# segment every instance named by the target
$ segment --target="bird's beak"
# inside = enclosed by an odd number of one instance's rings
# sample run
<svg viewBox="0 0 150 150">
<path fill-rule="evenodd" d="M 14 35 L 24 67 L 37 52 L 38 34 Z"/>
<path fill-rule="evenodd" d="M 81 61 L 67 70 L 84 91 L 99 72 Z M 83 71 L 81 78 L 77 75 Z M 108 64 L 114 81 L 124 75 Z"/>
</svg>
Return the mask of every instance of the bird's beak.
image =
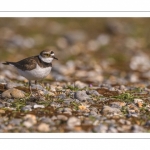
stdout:
<svg viewBox="0 0 150 150">
<path fill-rule="evenodd" d="M 57 60 L 59 59 L 54 56 L 51 56 L 55 59 Z"/>
</svg>

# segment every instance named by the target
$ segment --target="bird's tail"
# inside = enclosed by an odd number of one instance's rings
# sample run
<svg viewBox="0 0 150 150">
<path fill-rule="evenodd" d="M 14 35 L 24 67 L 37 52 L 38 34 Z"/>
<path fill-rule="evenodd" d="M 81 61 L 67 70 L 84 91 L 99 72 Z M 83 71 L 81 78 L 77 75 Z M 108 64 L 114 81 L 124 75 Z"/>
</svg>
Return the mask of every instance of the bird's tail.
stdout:
<svg viewBox="0 0 150 150">
<path fill-rule="evenodd" d="M 13 62 L 4 62 L 6 63 L 1 63 L 5 65 L 13 64 Z"/>
</svg>

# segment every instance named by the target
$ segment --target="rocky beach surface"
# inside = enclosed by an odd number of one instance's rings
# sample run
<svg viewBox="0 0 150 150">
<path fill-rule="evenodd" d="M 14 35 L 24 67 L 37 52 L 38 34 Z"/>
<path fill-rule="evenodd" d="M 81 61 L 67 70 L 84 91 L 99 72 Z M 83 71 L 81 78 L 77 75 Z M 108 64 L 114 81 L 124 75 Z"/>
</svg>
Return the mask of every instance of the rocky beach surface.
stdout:
<svg viewBox="0 0 150 150">
<path fill-rule="evenodd" d="M 149 46 L 144 35 L 148 31 L 140 26 L 146 26 L 145 23 L 141 24 L 139 19 L 104 19 L 100 18 L 86 19 L 65 20 L 59 19 L 35 19 L 27 18 L 9 19 L 0 20 L 0 43 L 2 51 L 0 53 L 0 132 L 7 133 L 5 132 L 28 133 L 33 132 L 56 133 L 135 133 L 140 132 L 145 133 L 150 132 L 150 62 L 148 50 Z M 28 81 L 17 73 L 16 69 L 11 66 L 5 66 L 1 63 L 9 60 L 13 61 L 17 61 L 30 56 L 38 54 L 47 44 L 49 48 L 54 49 L 55 53 L 59 60 L 53 62 L 53 67 L 51 73 L 43 80 L 38 82 L 37 86 L 32 82 L 33 95 L 30 95 Z M 92 28 L 93 23 L 96 28 Z M 31 35 L 27 36 L 28 31 Z M 13 21 L 14 25 L 10 25 Z"/>
</svg>

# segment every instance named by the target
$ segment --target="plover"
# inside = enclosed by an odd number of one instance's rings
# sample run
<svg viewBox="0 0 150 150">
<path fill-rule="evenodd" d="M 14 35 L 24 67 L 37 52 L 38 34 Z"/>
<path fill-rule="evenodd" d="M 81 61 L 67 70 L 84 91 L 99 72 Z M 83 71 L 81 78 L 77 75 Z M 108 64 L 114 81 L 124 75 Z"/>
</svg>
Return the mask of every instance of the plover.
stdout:
<svg viewBox="0 0 150 150">
<path fill-rule="evenodd" d="M 37 84 L 37 81 L 42 79 L 46 77 L 50 72 L 52 68 L 52 63 L 53 59 L 59 60 L 55 57 L 55 56 L 53 51 L 49 50 L 42 50 L 39 55 L 29 57 L 24 59 L 17 62 L 6 62 L 2 64 L 7 65 L 12 65 L 18 69 L 19 74 L 26 78 L 29 82 L 30 93 L 32 94 L 31 85 L 31 80 L 35 80 L 35 84 Z"/>
</svg>

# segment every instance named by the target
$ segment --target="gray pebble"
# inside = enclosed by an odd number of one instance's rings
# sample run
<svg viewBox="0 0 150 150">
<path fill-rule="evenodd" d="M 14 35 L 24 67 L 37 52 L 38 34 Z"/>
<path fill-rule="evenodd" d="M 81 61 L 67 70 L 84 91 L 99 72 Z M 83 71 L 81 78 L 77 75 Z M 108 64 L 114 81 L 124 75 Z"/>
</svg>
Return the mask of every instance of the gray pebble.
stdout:
<svg viewBox="0 0 150 150">
<path fill-rule="evenodd" d="M 33 89 L 43 90 L 41 91 L 45 90 L 42 86 L 38 84 L 36 85 L 37 84 L 32 84 L 31 87 Z"/>
<path fill-rule="evenodd" d="M 47 117 L 43 117 L 39 120 L 42 122 L 49 124 L 50 126 L 54 126 L 55 125 L 55 121 L 54 123 L 53 119 Z M 57 119 L 57 118 L 56 117 L 56 119 Z"/>
<path fill-rule="evenodd" d="M 64 108 L 63 111 L 63 113 L 67 114 L 72 115 L 72 109 L 70 108 Z"/>
<path fill-rule="evenodd" d="M 115 108 L 114 108 L 107 106 L 103 106 L 102 113 L 104 115 L 112 114 L 115 115 L 113 114 L 120 115 L 122 114 L 120 110 L 121 109 Z"/>
<path fill-rule="evenodd" d="M 8 99 L 7 102 L 9 103 L 13 103 L 14 101 L 14 99 Z"/>
<path fill-rule="evenodd" d="M 9 123 L 13 125 L 20 125 L 20 124 L 22 120 L 23 119 L 19 119 L 13 118 L 15 119 L 12 119 Z"/>
<path fill-rule="evenodd" d="M 5 106 L 5 105 L 1 103 L 0 104 L 0 108 L 6 107 Z"/>
<path fill-rule="evenodd" d="M 145 131 L 144 130 L 141 126 L 135 125 L 134 124 L 131 128 L 131 130 L 133 133 L 137 133 Z"/>
<path fill-rule="evenodd" d="M 6 88 L 9 89 L 20 86 L 23 86 L 23 84 L 16 83 L 12 82 L 8 82 L 6 85 Z"/>
<path fill-rule="evenodd" d="M 90 99 L 89 95 L 86 94 L 86 91 L 82 90 L 84 91 L 78 91 L 74 93 L 74 98 L 75 98 L 81 101 L 85 101 L 89 99 Z"/>
<path fill-rule="evenodd" d="M 109 133 L 117 133 L 118 132 L 116 128 L 114 127 L 109 127 L 108 132 Z"/>
<path fill-rule="evenodd" d="M 21 108 L 23 109 L 20 110 L 25 111 L 32 111 L 32 106 L 31 105 L 27 105 Z"/>
<path fill-rule="evenodd" d="M 69 105 L 70 105 L 70 103 L 74 100 L 70 99 L 65 99 L 63 102 L 64 104 Z"/>
<path fill-rule="evenodd" d="M 93 128 L 94 132 L 102 133 L 106 133 L 108 129 L 109 128 L 105 125 L 101 124 Z"/>
<path fill-rule="evenodd" d="M 145 124 L 146 127 L 150 127 L 150 120 L 148 120 Z"/>
<path fill-rule="evenodd" d="M 57 96 L 59 97 L 58 98 L 63 100 L 64 99 L 66 98 L 66 94 L 61 94 Z"/>
<path fill-rule="evenodd" d="M 90 111 L 90 115 L 95 116 L 98 114 L 94 111 Z"/>
<path fill-rule="evenodd" d="M 100 96 L 100 94 L 95 90 L 89 90 L 88 92 L 87 90 L 87 94 L 96 96 Z"/>
</svg>

